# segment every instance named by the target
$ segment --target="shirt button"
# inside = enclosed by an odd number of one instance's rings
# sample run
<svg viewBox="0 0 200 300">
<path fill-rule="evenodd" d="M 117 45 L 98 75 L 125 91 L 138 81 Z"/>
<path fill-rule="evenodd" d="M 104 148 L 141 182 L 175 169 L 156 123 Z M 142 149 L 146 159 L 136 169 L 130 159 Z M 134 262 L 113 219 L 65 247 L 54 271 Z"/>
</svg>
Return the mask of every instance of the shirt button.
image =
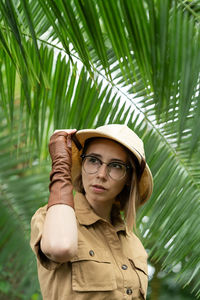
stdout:
<svg viewBox="0 0 200 300">
<path fill-rule="evenodd" d="M 123 263 L 122 268 L 123 270 L 127 270 L 128 266 L 124 264 Z"/>
<path fill-rule="evenodd" d="M 129 296 L 130 295 L 132 294 L 132 289 L 128 288 L 126 292 Z"/>
<path fill-rule="evenodd" d="M 94 256 L 94 251 L 92 250 L 90 250 L 89 253 L 90 256 Z"/>
</svg>

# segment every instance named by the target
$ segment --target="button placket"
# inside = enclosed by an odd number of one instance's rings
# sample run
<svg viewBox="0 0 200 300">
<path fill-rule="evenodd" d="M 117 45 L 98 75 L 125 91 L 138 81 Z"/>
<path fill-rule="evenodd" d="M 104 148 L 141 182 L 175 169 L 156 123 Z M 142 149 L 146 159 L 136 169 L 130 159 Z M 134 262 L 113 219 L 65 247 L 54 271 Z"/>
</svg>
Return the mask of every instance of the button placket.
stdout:
<svg viewBox="0 0 200 300">
<path fill-rule="evenodd" d="M 130 279 L 132 275 L 132 269 L 130 264 L 128 260 L 124 259 L 123 258 L 123 263 L 121 265 L 121 269 L 125 271 L 122 271 L 123 276 L 124 288 L 124 293 L 126 294 L 125 298 L 130 299 L 132 299 L 133 296 L 137 296 L 136 295 L 137 286 L 132 285 L 132 283 Z"/>
<path fill-rule="evenodd" d="M 119 237 L 117 233 L 113 231 L 113 229 L 109 227 L 111 225 L 105 224 L 104 225 L 104 236 L 106 239 L 109 245 L 112 249 L 112 252 L 115 253 L 116 258 L 119 258 L 116 260 L 116 264 L 121 270 L 120 275 L 121 273 L 122 278 L 124 293 L 124 295 L 128 295 L 126 297 L 127 299 L 131 299 L 131 295 L 133 295 L 134 291 L 130 286 L 131 286 L 131 279 L 130 281 L 131 269 L 129 263 L 129 262 L 125 256 L 121 256 L 121 248 L 120 241 Z"/>
</svg>

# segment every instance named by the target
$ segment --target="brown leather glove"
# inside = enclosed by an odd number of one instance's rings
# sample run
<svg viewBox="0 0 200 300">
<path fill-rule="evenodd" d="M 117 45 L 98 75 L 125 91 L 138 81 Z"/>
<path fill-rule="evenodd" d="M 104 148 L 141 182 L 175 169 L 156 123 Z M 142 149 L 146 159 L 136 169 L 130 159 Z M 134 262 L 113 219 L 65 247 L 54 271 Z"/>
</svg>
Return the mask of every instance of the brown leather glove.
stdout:
<svg viewBox="0 0 200 300">
<path fill-rule="evenodd" d="M 71 167 L 72 163 L 71 146 L 71 134 L 73 133 L 68 133 L 64 131 L 59 131 L 54 133 L 50 139 L 49 147 L 49 151 L 51 156 L 52 162 L 52 170 L 50 174 L 50 183 L 49 187 L 50 193 L 47 209 L 52 206 L 58 204 L 63 204 L 68 205 L 74 208 L 73 193 L 73 188 L 71 178 Z"/>
</svg>

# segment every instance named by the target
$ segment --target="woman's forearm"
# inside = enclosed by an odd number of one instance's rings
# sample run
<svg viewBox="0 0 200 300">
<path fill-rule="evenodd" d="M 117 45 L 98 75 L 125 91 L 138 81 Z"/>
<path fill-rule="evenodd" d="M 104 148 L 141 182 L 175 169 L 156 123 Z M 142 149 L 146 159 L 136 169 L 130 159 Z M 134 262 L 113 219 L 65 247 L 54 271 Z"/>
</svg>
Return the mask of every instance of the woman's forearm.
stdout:
<svg viewBox="0 0 200 300">
<path fill-rule="evenodd" d="M 41 242 L 41 250 L 47 257 L 53 261 L 62 263 L 69 261 L 72 257 L 76 255 L 77 251 L 78 238 L 77 231 L 77 225 L 76 220 L 75 213 L 73 208 L 67 205 L 62 204 L 58 204 L 50 207 L 47 211 L 46 217 L 43 230 Z"/>
</svg>

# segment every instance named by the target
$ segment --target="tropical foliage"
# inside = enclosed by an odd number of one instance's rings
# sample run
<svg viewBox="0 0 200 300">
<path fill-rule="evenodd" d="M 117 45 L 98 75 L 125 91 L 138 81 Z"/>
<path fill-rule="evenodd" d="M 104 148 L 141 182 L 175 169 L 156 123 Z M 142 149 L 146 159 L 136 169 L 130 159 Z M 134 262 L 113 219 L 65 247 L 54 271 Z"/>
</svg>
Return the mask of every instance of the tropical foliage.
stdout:
<svg viewBox="0 0 200 300">
<path fill-rule="evenodd" d="M 1 152 L 0 157 L 0 225 L 1 229 L 0 250 L 0 290 L 4 299 L 39 299 L 34 257 L 29 247 L 30 219 L 36 209 L 48 200 L 48 175 L 50 167 L 47 146 L 49 137 L 55 128 L 89 128 L 108 123 L 126 123 L 144 140 L 147 160 L 154 177 L 154 191 L 150 201 L 138 212 L 138 221 L 139 231 L 149 255 L 150 264 L 156 268 L 152 281 L 152 289 L 155 282 L 164 272 L 176 277 L 182 286 L 188 286 L 192 294 L 190 299 L 200 295 L 200 252 L 199 248 L 200 240 L 200 164 L 200 130 L 199 72 L 200 68 L 200 6 L 198 0 L 96 0 L 1 0 L 0 5 L 0 145 Z"/>
</svg>

